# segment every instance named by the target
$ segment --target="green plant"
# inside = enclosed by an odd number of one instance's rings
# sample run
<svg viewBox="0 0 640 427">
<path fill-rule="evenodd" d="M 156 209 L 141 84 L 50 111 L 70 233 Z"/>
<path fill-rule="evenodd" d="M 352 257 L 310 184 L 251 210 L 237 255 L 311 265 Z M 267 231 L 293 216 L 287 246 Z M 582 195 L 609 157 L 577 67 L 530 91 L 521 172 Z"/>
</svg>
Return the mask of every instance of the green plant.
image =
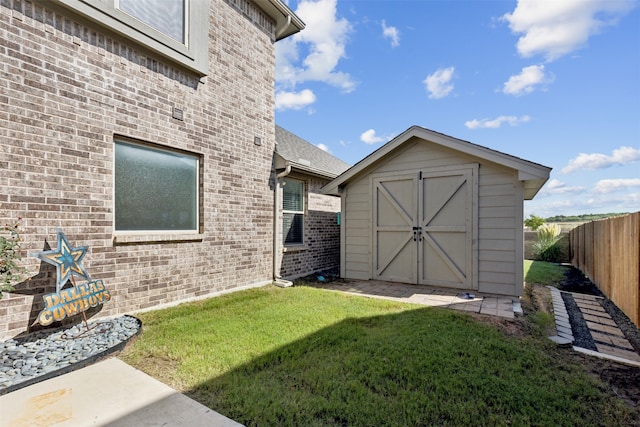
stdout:
<svg viewBox="0 0 640 427">
<path fill-rule="evenodd" d="M 13 285 L 21 279 L 22 275 L 26 270 L 17 263 L 21 260 L 20 251 L 20 245 L 21 239 L 18 231 L 20 218 L 12 225 L 5 225 L 4 230 L 8 235 L 0 235 L 0 300 L 3 296 L 3 292 L 10 292 L 15 289 Z"/>
<path fill-rule="evenodd" d="M 535 245 L 536 253 L 536 259 L 542 261 L 552 262 L 557 260 L 561 254 L 561 248 L 557 244 L 560 238 L 561 228 L 556 224 L 544 224 L 537 229 L 537 233 L 538 241 Z"/>
<path fill-rule="evenodd" d="M 533 231 L 535 231 L 544 224 L 544 219 L 535 215 L 531 214 L 528 218 L 524 220 L 524 225 L 528 227 Z"/>
</svg>

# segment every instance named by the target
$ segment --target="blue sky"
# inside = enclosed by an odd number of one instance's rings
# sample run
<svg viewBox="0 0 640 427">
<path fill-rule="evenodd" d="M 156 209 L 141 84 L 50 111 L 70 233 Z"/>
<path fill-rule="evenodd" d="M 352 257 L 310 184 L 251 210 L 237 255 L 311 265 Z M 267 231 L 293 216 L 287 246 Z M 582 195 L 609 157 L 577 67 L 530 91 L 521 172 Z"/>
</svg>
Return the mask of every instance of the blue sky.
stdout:
<svg viewBox="0 0 640 427">
<path fill-rule="evenodd" d="M 276 123 L 352 165 L 415 124 L 553 168 L 549 181 L 533 201 L 525 201 L 525 215 L 547 216 L 640 211 L 640 3 L 635 0 L 522 0 L 518 1 L 446 0 L 288 0 L 288 5 L 307 24 L 303 32 L 276 43 Z"/>
</svg>

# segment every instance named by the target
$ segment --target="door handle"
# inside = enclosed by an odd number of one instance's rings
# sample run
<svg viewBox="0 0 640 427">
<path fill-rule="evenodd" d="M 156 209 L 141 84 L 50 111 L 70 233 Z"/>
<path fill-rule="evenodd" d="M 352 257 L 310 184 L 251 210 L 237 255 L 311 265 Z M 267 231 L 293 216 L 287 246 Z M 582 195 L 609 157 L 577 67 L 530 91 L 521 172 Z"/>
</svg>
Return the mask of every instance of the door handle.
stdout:
<svg viewBox="0 0 640 427">
<path fill-rule="evenodd" d="M 422 228 L 420 227 L 413 227 L 413 240 L 416 241 L 422 241 Z"/>
</svg>

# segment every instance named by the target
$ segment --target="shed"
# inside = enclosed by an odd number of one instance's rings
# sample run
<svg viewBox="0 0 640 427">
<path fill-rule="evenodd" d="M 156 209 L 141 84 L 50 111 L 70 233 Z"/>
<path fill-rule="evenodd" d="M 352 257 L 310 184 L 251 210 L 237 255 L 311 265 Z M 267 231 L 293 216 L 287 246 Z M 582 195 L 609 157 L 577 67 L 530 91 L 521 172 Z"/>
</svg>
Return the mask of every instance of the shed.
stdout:
<svg viewBox="0 0 640 427">
<path fill-rule="evenodd" d="M 340 270 L 342 278 L 420 284 L 499 295 L 520 296 L 523 291 L 523 201 L 532 199 L 549 178 L 551 168 L 414 125 L 323 187 L 324 194 L 341 195 L 341 220 Z"/>
</svg>

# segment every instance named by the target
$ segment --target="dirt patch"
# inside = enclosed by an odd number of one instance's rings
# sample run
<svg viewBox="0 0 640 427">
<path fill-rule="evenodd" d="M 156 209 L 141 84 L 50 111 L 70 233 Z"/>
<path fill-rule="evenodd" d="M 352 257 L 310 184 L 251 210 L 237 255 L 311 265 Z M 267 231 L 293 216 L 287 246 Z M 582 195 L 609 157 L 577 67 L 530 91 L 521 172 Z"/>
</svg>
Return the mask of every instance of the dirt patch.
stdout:
<svg viewBox="0 0 640 427">
<path fill-rule="evenodd" d="M 531 329 L 527 320 L 521 317 L 512 319 L 496 316 L 490 316 L 471 312 L 470 315 L 480 322 L 494 327 L 507 336 L 517 338 L 523 338 L 531 335 Z"/>
<path fill-rule="evenodd" d="M 568 362 L 582 365 L 588 373 L 597 378 L 606 386 L 611 393 L 624 400 L 629 406 L 637 411 L 639 417 L 635 425 L 640 426 L 640 368 L 622 364 L 602 359 L 576 352 L 570 352 L 566 355 Z"/>
</svg>

